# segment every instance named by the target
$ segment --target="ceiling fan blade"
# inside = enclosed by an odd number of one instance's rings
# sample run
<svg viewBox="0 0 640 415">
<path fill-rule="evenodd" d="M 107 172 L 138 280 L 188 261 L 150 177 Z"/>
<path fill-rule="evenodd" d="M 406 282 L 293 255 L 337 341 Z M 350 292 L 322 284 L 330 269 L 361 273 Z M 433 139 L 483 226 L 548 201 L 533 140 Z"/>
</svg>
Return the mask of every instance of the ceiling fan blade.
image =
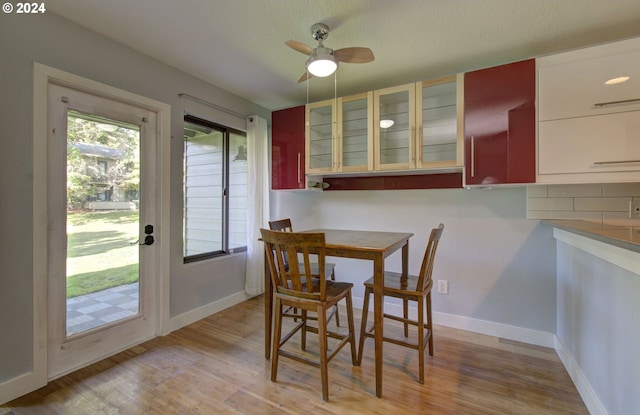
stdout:
<svg viewBox="0 0 640 415">
<path fill-rule="evenodd" d="M 311 47 L 301 42 L 299 42 L 294 40 L 290 40 L 285 42 L 286 45 L 295 50 L 306 55 L 311 55 L 315 52 L 314 51 Z"/>
<path fill-rule="evenodd" d="M 305 71 L 305 73 L 299 78 L 297 82 L 300 83 L 305 81 L 309 79 L 314 76 L 310 73 L 311 72 Z"/>
<path fill-rule="evenodd" d="M 360 47 L 351 47 L 339 49 L 334 51 L 334 56 L 338 61 L 348 63 L 366 63 L 370 62 L 374 60 L 374 56 L 372 51 L 368 48 Z"/>
</svg>

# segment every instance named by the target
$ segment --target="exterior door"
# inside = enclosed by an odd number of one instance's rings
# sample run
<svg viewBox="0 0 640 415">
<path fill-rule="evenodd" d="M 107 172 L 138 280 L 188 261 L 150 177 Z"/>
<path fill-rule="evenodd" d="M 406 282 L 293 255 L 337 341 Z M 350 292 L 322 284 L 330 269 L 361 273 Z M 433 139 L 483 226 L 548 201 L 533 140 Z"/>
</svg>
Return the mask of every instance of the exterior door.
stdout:
<svg viewBox="0 0 640 415">
<path fill-rule="evenodd" d="M 158 320 L 156 287 L 160 284 L 156 268 L 157 250 L 154 235 L 157 220 L 156 197 L 155 157 L 157 138 L 156 113 L 139 107 L 51 83 L 48 88 L 48 319 L 48 378 L 52 379 L 156 336 L 158 328 Z"/>
</svg>

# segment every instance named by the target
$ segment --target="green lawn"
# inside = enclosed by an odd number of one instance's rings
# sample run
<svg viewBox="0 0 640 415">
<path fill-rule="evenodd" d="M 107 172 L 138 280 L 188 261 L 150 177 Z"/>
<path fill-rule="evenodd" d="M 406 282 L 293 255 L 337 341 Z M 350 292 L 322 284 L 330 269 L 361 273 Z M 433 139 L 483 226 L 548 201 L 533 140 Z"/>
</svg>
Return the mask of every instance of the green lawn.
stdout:
<svg viewBox="0 0 640 415">
<path fill-rule="evenodd" d="M 138 239 L 139 232 L 137 211 L 114 211 L 112 212 L 69 212 L 67 223 L 67 298 L 70 298 L 138 281 L 138 244 L 130 245 Z"/>
</svg>

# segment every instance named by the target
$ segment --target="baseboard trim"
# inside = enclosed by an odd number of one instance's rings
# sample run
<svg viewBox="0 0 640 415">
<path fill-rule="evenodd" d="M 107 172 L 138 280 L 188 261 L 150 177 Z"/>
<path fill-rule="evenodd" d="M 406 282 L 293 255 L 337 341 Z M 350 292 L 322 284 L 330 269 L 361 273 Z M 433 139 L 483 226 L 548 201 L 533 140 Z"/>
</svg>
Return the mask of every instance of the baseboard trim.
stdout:
<svg viewBox="0 0 640 415">
<path fill-rule="evenodd" d="M 433 312 L 433 319 L 434 324 L 492 336 L 549 348 L 554 348 L 555 342 L 555 334 L 548 332 L 520 327 L 511 325 L 461 316 L 438 312 Z"/>
<path fill-rule="evenodd" d="M 555 339 L 555 349 L 560 359 L 572 380 L 591 415 L 609 415 L 602 405 L 583 372 L 573 357 L 564 345 L 560 338 L 556 336 Z"/>
<path fill-rule="evenodd" d="M 8 380 L 0 384 L 0 406 L 19 397 L 44 386 L 47 384 L 46 377 L 40 376 L 34 372 L 27 373 Z"/>
<path fill-rule="evenodd" d="M 171 332 L 179 329 L 223 310 L 247 300 L 253 297 L 243 292 L 238 292 L 222 299 L 182 314 L 169 319 L 169 323 L 167 328 L 163 334 L 165 335 Z"/>
<path fill-rule="evenodd" d="M 524 328 L 505 324 L 477 319 L 465 316 L 456 315 L 433 311 L 433 324 L 478 333 L 539 346 L 554 348 L 555 344 L 555 334 L 543 331 Z M 402 315 L 402 306 L 398 304 L 393 304 L 385 303 L 384 307 L 386 312 L 397 315 Z M 412 318 L 416 318 L 416 308 L 409 306 L 409 314 Z M 354 297 L 354 304 L 363 304 L 363 298 Z"/>
</svg>

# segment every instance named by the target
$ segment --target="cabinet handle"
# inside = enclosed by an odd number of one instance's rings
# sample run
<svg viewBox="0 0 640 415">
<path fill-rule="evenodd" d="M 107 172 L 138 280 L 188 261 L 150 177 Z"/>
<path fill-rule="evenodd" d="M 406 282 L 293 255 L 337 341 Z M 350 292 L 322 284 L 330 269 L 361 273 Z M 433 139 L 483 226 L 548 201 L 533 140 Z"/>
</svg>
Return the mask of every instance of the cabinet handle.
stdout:
<svg viewBox="0 0 640 415">
<path fill-rule="evenodd" d="M 410 130 L 409 151 L 410 156 L 411 154 L 410 161 L 410 167 L 416 167 L 416 157 L 415 153 L 416 139 L 416 130 L 415 126 L 410 126 Z M 413 146 L 412 145 L 413 142 Z M 413 147 L 413 151 L 412 150 Z"/>
<path fill-rule="evenodd" d="M 599 107 L 599 108 L 612 105 L 619 105 L 630 104 L 638 102 L 640 102 L 640 98 L 637 98 L 633 99 L 624 100 L 596 103 L 594 105 L 594 107 Z"/>
<path fill-rule="evenodd" d="M 600 165 L 617 164 L 636 163 L 640 163 L 640 159 L 636 159 L 634 160 L 621 160 L 603 161 L 599 161 L 592 163 L 595 165 Z"/>
<path fill-rule="evenodd" d="M 471 177 L 475 177 L 475 141 L 474 136 L 471 136 Z"/>
<path fill-rule="evenodd" d="M 299 185 L 301 182 L 301 153 L 299 153 L 301 152 L 297 153 L 297 181 Z"/>
</svg>

